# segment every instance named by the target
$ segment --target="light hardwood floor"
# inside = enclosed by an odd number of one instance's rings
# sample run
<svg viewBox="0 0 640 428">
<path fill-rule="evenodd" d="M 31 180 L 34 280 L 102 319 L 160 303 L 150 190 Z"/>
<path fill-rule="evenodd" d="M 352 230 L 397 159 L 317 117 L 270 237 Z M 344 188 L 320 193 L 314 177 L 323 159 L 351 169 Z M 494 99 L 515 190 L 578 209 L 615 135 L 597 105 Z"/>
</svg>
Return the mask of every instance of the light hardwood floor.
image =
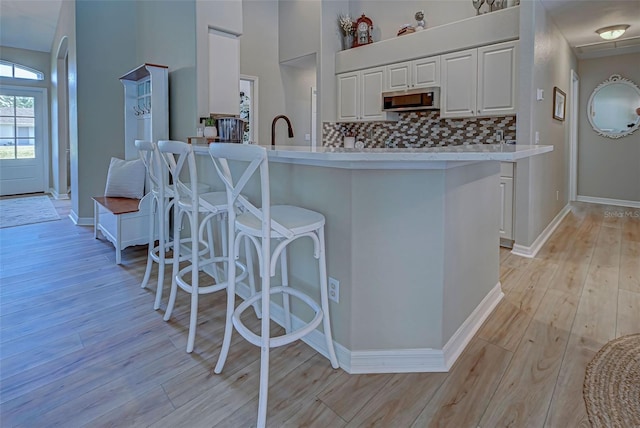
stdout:
<svg viewBox="0 0 640 428">
<path fill-rule="evenodd" d="M 0 427 L 32 427 L 61 426 L 246 427 L 256 424 L 259 350 L 235 336 L 223 375 L 212 374 L 223 332 L 224 293 L 202 296 L 195 351 L 190 355 L 185 352 L 189 301 L 181 292 L 171 322 L 162 321 L 163 310 L 153 311 L 153 291 L 139 289 L 145 266 L 145 247 L 128 248 L 123 254 L 123 265 L 115 266 L 113 246 L 107 242 L 94 240 L 91 228 L 74 226 L 66 216 L 62 220 L 0 230 Z M 613 338 L 640 331 L 640 210 L 577 203 L 536 258 L 521 258 L 501 249 L 501 280 L 505 296 L 449 373 L 352 375 L 330 368 L 329 362 L 302 342 L 272 352 L 268 423 L 271 427 L 321 427 L 368 426 L 391 427 L 563 427 L 588 426 L 581 392 L 585 367 L 598 349 Z M 69 213 L 66 204 L 56 204 L 62 215 Z"/>
</svg>

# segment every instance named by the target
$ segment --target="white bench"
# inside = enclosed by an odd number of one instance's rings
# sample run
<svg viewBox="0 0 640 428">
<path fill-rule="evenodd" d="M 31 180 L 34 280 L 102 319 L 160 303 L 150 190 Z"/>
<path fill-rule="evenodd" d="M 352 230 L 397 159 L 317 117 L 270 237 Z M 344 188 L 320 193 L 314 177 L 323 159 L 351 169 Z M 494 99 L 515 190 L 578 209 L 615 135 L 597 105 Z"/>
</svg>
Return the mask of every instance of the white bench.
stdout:
<svg viewBox="0 0 640 428">
<path fill-rule="evenodd" d="M 93 197 L 94 205 L 94 238 L 98 240 L 98 230 L 102 233 L 105 238 L 114 244 L 116 251 L 116 264 L 121 264 L 121 251 L 129 246 L 149 244 L 150 227 L 153 223 L 150 216 L 151 202 L 153 197 L 150 192 L 141 199 L 135 199 L 115 197 Z M 157 236 L 157 229 L 154 233 L 154 240 Z"/>
</svg>

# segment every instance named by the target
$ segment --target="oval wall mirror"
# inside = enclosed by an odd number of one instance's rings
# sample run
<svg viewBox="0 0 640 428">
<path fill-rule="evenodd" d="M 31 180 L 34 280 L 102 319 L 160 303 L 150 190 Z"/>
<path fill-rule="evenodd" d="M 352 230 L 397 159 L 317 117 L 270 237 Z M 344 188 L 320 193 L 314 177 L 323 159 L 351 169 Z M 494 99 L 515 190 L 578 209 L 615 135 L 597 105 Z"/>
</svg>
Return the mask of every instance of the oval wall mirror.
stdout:
<svg viewBox="0 0 640 428">
<path fill-rule="evenodd" d="M 590 97 L 588 104 L 588 118 L 595 132 L 602 136 L 615 139 L 623 137 L 632 133 L 640 127 L 640 89 L 634 82 L 619 75 L 613 75 L 596 87 Z"/>
</svg>

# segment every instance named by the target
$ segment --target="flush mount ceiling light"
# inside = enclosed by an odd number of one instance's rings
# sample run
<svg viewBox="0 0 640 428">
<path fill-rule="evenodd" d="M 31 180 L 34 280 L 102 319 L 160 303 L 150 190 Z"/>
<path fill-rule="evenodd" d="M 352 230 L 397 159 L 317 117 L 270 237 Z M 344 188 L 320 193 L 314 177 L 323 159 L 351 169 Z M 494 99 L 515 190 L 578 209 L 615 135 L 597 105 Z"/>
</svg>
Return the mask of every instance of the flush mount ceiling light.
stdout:
<svg viewBox="0 0 640 428">
<path fill-rule="evenodd" d="M 629 25 L 614 25 L 616 26 L 611 26 L 598 29 L 596 31 L 600 36 L 602 38 L 606 40 L 611 40 L 616 39 L 623 35 L 625 31 L 629 28 Z"/>
</svg>

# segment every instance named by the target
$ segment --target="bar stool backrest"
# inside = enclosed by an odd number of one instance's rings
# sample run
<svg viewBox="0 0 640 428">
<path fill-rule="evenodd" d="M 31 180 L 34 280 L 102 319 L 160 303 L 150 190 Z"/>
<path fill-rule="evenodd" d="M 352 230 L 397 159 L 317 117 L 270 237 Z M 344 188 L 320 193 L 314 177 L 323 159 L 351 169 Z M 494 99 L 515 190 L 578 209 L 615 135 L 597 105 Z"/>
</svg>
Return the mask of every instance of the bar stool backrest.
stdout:
<svg viewBox="0 0 640 428">
<path fill-rule="evenodd" d="M 167 181 L 167 177 L 165 173 L 165 169 L 162 165 L 161 156 L 156 144 L 151 141 L 141 140 L 135 140 L 135 145 L 138 150 L 139 155 L 145 166 L 150 186 L 150 191 L 159 197 L 165 197 L 165 188 Z"/>
<path fill-rule="evenodd" d="M 218 175 L 225 185 L 227 193 L 227 206 L 237 206 L 251 213 L 261 221 L 262 227 L 262 240 L 270 240 L 272 230 L 289 239 L 294 236 L 293 232 L 270 218 L 270 191 L 268 162 L 266 149 L 260 146 L 228 143 L 212 143 L 209 147 L 209 152 Z M 259 170 L 261 201 L 261 208 L 258 208 L 241 194 L 250 180 Z M 234 180 L 228 161 L 243 162 L 246 166 L 238 179 Z M 232 223 L 232 214 L 230 209 L 230 226 Z"/>
<path fill-rule="evenodd" d="M 174 192 L 179 204 L 190 207 L 197 210 L 199 202 L 197 173 L 194 153 L 191 145 L 181 141 L 171 140 L 160 140 L 158 143 L 158 148 L 162 155 L 161 157 L 169 171 L 173 180 L 173 186 Z M 189 186 L 181 177 L 185 162 L 188 167 L 188 174 Z"/>
</svg>

